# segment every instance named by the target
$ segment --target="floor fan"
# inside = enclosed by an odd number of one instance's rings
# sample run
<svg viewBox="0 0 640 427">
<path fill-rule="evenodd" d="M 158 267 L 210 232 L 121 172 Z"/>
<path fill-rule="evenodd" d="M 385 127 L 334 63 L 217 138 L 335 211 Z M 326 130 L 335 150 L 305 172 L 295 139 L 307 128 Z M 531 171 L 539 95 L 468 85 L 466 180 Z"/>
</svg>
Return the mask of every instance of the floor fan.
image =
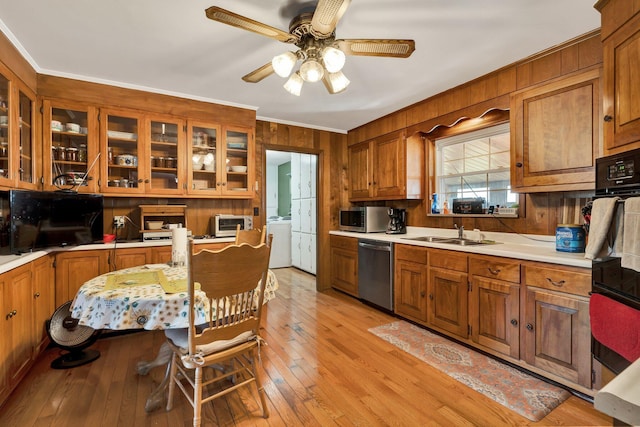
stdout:
<svg viewBox="0 0 640 427">
<path fill-rule="evenodd" d="M 51 340 L 54 344 L 67 352 L 51 362 L 52 369 L 67 369 L 83 365 L 92 362 L 98 358 L 101 354 L 96 350 L 84 350 L 96 341 L 101 332 L 90 327 L 78 324 L 78 319 L 72 318 L 70 310 L 72 301 L 68 301 L 56 309 L 51 318 L 47 321 L 46 328 L 48 334 Z"/>
</svg>

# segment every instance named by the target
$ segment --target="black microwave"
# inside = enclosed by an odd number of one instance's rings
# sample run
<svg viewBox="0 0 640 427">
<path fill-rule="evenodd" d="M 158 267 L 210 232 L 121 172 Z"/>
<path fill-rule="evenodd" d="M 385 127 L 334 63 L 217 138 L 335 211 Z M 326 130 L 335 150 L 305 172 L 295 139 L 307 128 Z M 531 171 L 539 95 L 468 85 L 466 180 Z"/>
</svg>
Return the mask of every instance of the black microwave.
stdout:
<svg viewBox="0 0 640 427">
<path fill-rule="evenodd" d="M 339 229 L 343 231 L 347 231 L 367 233 L 376 232 L 383 232 L 387 230 L 389 219 L 387 207 L 379 207 L 368 206 L 364 207 L 356 207 L 340 209 L 339 218 Z"/>
</svg>

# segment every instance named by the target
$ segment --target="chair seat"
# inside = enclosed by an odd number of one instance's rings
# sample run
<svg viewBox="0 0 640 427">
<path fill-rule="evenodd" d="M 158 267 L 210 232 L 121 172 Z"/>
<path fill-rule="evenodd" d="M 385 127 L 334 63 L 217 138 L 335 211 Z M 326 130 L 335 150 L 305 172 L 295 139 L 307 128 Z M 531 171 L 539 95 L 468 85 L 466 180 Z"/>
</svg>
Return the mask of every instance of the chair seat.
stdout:
<svg viewBox="0 0 640 427">
<path fill-rule="evenodd" d="M 242 343 L 247 342 L 255 338 L 255 334 L 251 331 L 246 331 L 229 340 L 220 340 L 211 342 L 204 345 L 197 345 L 196 350 L 201 354 L 206 355 L 218 352 Z M 188 328 L 180 328 L 178 329 L 169 329 L 165 330 L 165 335 L 175 346 L 180 348 L 185 355 L 188 351 Z"/>
</svg>

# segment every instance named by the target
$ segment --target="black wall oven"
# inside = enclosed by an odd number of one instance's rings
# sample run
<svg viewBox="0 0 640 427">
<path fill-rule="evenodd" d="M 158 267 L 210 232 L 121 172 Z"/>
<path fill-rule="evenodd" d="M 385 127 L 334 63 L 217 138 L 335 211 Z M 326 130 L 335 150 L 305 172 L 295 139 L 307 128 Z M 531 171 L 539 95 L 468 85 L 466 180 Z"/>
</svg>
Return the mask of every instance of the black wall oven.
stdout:
<svg viewBox="0 0 640 427">
<path fill-rule="evenodd" d="M 640 319 L 640 272 L 621 267 L 621 259 L 612 257 L 593 261 L 592 268 L 592 294 L 601 294 L 609 299 L 610 307 L 627 307 L 637 311 L 638 316 L 629 317 L 631 324 L 620 322 L 619 326 L 626 328 L 640 328 L 640 323 L 633 319 Z M 607 197 L 618 196 L 622 199 L 620 203 L 624 203 L 624 199 L 631 197 L 640 197 L 640 149 L 611 156 L 596 159 L 596 197 Z M 620 334 L 613 323 L 611 331 L 602 331 L 602 327 L 598 328 L 600 340 L 592 335 L 592 351 L 594 358 L 616 374 L 628 367 L 632 362 L 612 349 L 617 346 L 607 343 L 614 343 Z M 593 332 L 599 319 L 595 319 L 592 306 L 591 324 Z"/>
</svg>

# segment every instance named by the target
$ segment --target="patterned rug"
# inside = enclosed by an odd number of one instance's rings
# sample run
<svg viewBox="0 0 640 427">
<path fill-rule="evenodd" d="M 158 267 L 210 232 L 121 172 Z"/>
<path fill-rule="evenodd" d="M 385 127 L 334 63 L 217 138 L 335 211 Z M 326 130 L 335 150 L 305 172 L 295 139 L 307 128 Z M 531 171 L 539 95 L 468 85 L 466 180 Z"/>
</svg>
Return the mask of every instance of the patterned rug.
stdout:
<svg viewBox="0 0 640 427">
<path fill-rule="evenodd" d="M 571 395 L 568 391 L 545 382 L 518 370 L 426 330 L 403 321 L 398 321 L 369 329 L 370 332 L 445 373 L 451 377 L 532 421 L 539 421 Z"/>
</svg>

